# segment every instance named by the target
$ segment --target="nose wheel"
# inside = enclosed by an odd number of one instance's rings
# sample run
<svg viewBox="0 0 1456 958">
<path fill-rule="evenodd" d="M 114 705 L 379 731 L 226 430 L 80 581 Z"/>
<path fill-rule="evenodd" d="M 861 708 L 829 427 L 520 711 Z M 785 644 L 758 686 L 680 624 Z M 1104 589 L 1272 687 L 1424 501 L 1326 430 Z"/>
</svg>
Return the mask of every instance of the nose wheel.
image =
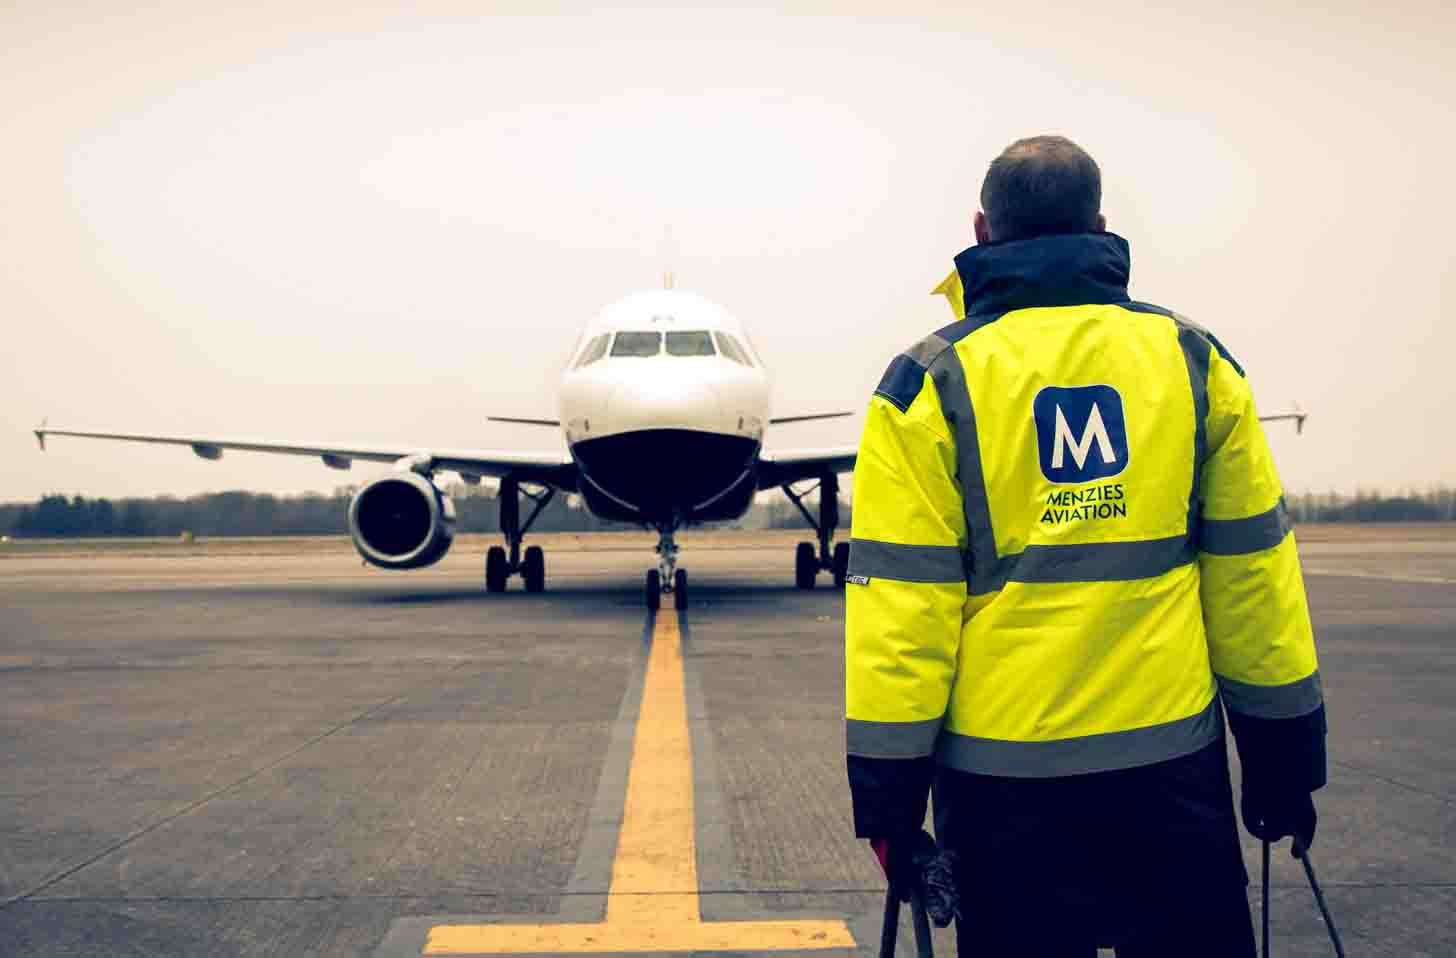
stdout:
<svg viewBox="0 0 1456 958">
<path fill-rule="evenodd" d="M 678 548 L 674 540 L 675 525 L 658 526 L 659 540 L 655 550 L 658 556 L 658 568 L 647 571 L 644 587 L 644 596 L 646 607 L 654 612 L 660 608 L 663 594 L 671 594 L 674 608 L 680 611 L 687 609 L 688 597 L 688 579 L 686 570 L 677 568 L 676 564 Z"/>
</svg>

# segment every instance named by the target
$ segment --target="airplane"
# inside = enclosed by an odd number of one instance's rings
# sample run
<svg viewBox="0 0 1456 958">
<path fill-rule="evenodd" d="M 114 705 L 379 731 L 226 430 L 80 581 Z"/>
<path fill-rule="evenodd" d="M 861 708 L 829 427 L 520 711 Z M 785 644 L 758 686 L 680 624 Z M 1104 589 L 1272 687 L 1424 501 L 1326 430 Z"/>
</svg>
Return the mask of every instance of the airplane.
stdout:
<svg viewBox="0 0 1456 958">
<path fill-rule="evenodd" d="M 48 437 L 61 436 L 189 446 L 202 459 L 217 460 L 228 450 L 318 457 L 328 467 L 347 471 L 355 461 L 393 463 L 396 468 L 363 484 L 349 502 L 347 522 L 354 545 L 366 562 L 385 569 L 415 569 L 440 561 L 454 538 L 455 507 L 434 477 L 452 471 L 473 486 L 488 476 L 499 480 L 499 518 L 505 544 L 491 547 L 485 556 L 484 581 L 487 592 L 503 593 L 511 576 L 519 575 L 528 593 L 545 589 L 545 559 L 542 547 L 522 543 L 538 515 L 558 493 L 575 493 L 598 518 L 651 527 L 658 532 L 657 567 L 645 573 L 644 603 L 654 611 L 669 594 L 676 609 L 687 608 L 687 571 L 677 566 L 676 532 L 688 525 L 741 518 L 759 491 L 782 489 L 815 531 L 817 543 L 799 542 L 795 555 L 795 584 L 812 590 L 820 572 L 829 571 L 837 588 L 844 586 L 850 543 L 833 541 L 839 518 L 839 474 L 854 469 L 855 446 L 768 453 L 762 446 L 767 426 L 849 416 L 847 411 L 770 418 L 768 373 L 742 325 L 722 307 L 694 293 L 673 288 L 669 276 L 664 289 L 635 293 L 603 309 L 579 337 L 561 381 L 558 420 L 489 416 L 494 421 L 560 428 L 567 448 L 565 454 L 280 441 L 271 439 L 155 434 L 42 427 L 34 431 L 43 451 Z M 813 512 L 804 498 L 817 489 L 820 503 Z"/>
<path fill-rule="evenodd" d="M 693 524 L 740 519 L 759 491 L 781 489 L 813 528 L 818 543 L 799 542 L 795 554 L 795 587 L 811 590 L 823 571 L 842 589 L 849 562 L 849 542 L 833 540 L 839 520 L 839 474 L 854 471 L 856 446 L 770 452 L 762 447 L 768 426 L 849 416 L 847 411 L 770 418 L 768 374 L 743 325 L 720 306 L 699 295 L 672 288 L 670 273 L 662 289 L 635 293 L 605 308 L 584 330 L 573 349 L 559 388 L 559 420 L 490 416 L 492 421 L 561 429 L 567 450 L 564 454 L 295 442 L 266 439 L 146 434 L 42 427 L 34 431 L 43 451 L 47 437 L 61 436 L 189 446 L 202 459 L 217 460 L 228 450 L 318 457 L 330 468 L 348 470 L 354 461 L 393 463 L 395 470 L 367 481 L 351 498 L 346 518 L 353 543 L 366 562 L 385 569 L 416 569 L 438 562 L 453 544 L 455 505 L 434 479 L 438 472 L 453 472 L 473 486 L 486 477 L 499 479 L 499 524 L 506 544 L 487 549 L 483 580 L 488 593 L 505 592 L 509 578 L 519 574 L 527 593 L 545 590 L 545 551 L 522 543 L 537 517 L 557 493 L 575 493 L 598 518 L 650 527 L 658 531 L 657 567 L 646 572 L 643 595 L 647 607 L 656 611 L 666 593 L 679 610 L 688 606 L 688 573 L 677 565 L 676 531 Z M 1296 411 L 1260 417 L 1265 421 L 1294 420 L 1300 433 L 1308 413 Z M 957 306 L 949 279 L 934 290 Z M 818 490 L 818 510 L 811 511 L 805 497 Z M 531 510 L 522 520 L 523 499 Z"/>
</svg>

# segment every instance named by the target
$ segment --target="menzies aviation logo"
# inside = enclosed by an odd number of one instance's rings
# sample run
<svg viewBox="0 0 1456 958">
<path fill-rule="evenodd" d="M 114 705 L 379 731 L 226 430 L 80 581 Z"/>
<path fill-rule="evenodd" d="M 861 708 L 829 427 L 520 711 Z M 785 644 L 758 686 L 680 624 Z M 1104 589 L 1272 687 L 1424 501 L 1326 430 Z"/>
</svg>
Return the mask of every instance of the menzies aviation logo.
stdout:
<svg viewBox="0 0 1456 958">
<path fill-rule="evenodd" d="M 1040 469 L 1049 481 L 1059 484 L 1085 483 L 1118 475 L 1126 468 L 1129 453 L 1123 403 L 1117 390 L 1107 384 L 1079 387 L 1047 387 L 1038 392 L 1032 405 L 1037 433 Z"/>
</svg>

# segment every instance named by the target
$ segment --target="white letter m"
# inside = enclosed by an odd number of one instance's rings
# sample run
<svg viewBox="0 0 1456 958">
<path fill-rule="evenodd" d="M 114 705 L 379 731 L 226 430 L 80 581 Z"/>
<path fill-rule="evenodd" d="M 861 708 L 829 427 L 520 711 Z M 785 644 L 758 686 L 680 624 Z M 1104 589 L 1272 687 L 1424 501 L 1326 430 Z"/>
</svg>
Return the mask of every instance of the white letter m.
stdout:
<svg viewBox="0 0 1456 958">
<path fill-rule="evenodd" d="M 1060 405 L 1056 406 L 1051 467 L 1055 469 L 1064 468 L 1064 449 L 1069 447 L 1078 469 L 1083 469 L 1094 439 L 1103 462 L 1109 464 L 1116 462 L 1116 454 L 1098 406 L 1095 402 L 1091 408 L 1081 440 L 1075 440 Z"/>
</svg>

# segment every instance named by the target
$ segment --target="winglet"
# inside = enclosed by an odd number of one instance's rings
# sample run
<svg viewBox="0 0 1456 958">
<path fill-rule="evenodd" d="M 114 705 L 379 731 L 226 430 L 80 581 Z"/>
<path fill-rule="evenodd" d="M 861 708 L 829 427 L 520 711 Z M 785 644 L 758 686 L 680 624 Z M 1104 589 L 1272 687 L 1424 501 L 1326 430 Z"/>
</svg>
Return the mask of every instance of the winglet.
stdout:
<svg viewBox="0 0 1456 958">
<path fill-rule="evenodd" d="M 1296 435 L 1302 435 L 1304 426 L 1309 414 L 1299 404 L 1295 402 L 1292 411 L 1273 414 L 1259 417 L 1260 422 L 1293 421 L 1296 429 Z"/>
<path fill-rule="evenodd" d="M 42 452 L 46 452 L 46 438 L 47 430 L 46 428 L 48 420 L 43 419 L 41 426 L 33 431 L 37 439 L 39 447 Z"/>
</svg>

